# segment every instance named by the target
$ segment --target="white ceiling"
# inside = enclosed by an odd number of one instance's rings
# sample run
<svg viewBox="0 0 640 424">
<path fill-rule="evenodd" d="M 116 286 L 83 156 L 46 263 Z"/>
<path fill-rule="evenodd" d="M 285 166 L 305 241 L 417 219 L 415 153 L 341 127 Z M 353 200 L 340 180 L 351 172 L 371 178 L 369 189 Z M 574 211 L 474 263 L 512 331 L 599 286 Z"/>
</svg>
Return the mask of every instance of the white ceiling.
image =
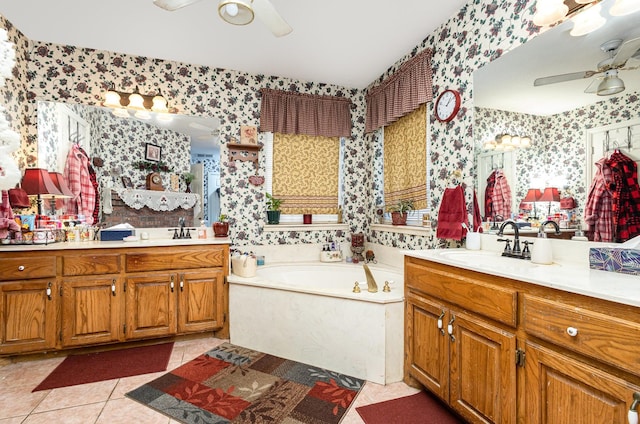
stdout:
<svg viewBox="0 0 640 424">
<path fill-rule="evenodd" d="M 406 0 L 399 2 L 376 0 L 271 0 L 280 14 L 293 28 L 293 33 L 281 38 L 274 37 L 258 19 L 246 26 L 233 26 L 221 20 L 217 13 L 218 0 L 204 0 L 173 12 L 167 12 L 154 5 L 152 0 L 14 0 L 1 2 L 0 12 L 30 39 L 132 54 L 259 74 L 274 75 L 308 81 L 328 83 L 353 88 L 365 88 L 461 8 L 468 0 Z"/>
<path fill-rule="evenodd" d="M 573 22 L 568 20 L 538 36 L 487 65 L 474 73 L 474 106 L 539 115 L 550 115 L 574 109 L 608 99 L 609 98 L 583 92 L 600 74 L 590 78 L 534 87 L 533 82 L 537 78 L 566 73 L 596 70 L 598 62 L 610 57 L 599 48 L 602 43 L 617 38 L 625 41 L 640 37 L 640 12 L 622 17 L 611 17 L 608 12 L 614 0 L 602 0 L 602 15 L 607 18 L 607 24 L 596 31 L 581 37 L 573 37 L 569 33 L 573 27 Z M 619 71 L 619 77 L 625 82 L 626 90 L 618 95 L 640 91 L 640 69 Z M 640 60 L 630 58 L 625 67 L 640 66 Z"/>
</svg>

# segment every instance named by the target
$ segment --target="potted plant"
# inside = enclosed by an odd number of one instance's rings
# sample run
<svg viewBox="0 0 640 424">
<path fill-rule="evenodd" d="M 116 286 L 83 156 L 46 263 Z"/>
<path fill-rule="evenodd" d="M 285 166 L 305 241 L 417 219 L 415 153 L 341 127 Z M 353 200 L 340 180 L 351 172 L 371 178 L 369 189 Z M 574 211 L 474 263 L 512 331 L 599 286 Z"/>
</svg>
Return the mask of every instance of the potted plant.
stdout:
<svg viewBox="0 0 640 424">
<path fill-rule="evenodd" d="M 213 229 L 215 237 L 228 237 L 229 223 L 225 214 L 220 214 L 220 215 L 217 221 L 213 223 Z"/>
<path fill-rule="evenodd" d="M 191 182 L 195 179 L 195 174 L 194 174 L 190 172 L 186 172 L 182 174 L 182 176 L 186 184 L 186 192 L 189 193 L 191 192 L 190 186 Z"/>
<path fill-rule="evenodd" d="M 414 205 L 413 200 L 407 199 L 401 199 L 398 203 L 390 208 L 392 220 L 392 225 L 406 225 L 408 211 L 414 210 Z"/>
<path fill-rule="evenodd" d="M 280 216 L 281 213 L 280 208 L 282 201 L 281 199 L 274 198 L 270 193 L 266 193 L 267 203 L 267 212 L 268 224 L 279 224 Z"/>
</svg>

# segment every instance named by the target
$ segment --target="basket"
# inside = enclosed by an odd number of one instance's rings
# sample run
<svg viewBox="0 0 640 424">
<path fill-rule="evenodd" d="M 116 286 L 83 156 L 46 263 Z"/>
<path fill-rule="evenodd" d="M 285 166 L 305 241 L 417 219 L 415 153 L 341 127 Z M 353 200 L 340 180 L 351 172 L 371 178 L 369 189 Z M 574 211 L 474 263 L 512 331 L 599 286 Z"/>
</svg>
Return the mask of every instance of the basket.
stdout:
<svg viewBox="0 0 640 424">
<path fill-rule="evenodd" d="M 247 255 L 241 255 L 239 256 L 233 256 L 231 260 L 232 266 L 232 272 L 236 275 L 242 277 L 248 278 L 256 276 L 257 264 L 257 259 L 255 256 Z"/>
</svg>

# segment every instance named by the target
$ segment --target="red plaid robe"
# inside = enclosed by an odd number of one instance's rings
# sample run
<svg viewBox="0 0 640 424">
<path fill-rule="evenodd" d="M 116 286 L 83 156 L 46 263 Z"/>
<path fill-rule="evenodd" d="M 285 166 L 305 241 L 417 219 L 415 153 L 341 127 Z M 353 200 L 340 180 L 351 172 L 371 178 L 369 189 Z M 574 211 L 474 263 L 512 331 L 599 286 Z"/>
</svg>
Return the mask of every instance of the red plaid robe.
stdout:
<svg viewBox="0 0 640 424">
<path fill-rule="evenodd" d="M 67 202 L 67 213 L 76 213 L 80 215 L 84 215 L 88 224 L 93 224 L 93 212 L 95 207 L 96 197 L 96 191 L 89 174 L 89 158 L 76 144 L 70 149 L 65 166 L 65 177 L 70 190 L 76 196 Z"/>
</svg>

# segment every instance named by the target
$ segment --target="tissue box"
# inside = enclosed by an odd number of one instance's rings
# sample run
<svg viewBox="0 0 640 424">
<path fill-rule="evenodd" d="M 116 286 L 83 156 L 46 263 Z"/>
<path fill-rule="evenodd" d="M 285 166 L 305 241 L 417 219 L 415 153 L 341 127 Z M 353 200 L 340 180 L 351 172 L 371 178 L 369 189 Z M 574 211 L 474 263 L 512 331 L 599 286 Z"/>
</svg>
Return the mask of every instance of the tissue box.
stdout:
<svg viewBox="0 0 640 424">
<path fill-rule="evenodd" d="M 600 270 L 624 273 L 634 275 L 640 275 L 640 250 L 635 249 L 613 248 L 590 248 L 589 255 L 589 260 L 590 268 Z"/>
<path fill-rule="evenodd" d="M 130 236 L 135 235 L 135 230 L 131 229 L 102 229 L 99 233 L 99 237 L 101 241 L 122 241 L 126 237 Z"/>
</svg>

